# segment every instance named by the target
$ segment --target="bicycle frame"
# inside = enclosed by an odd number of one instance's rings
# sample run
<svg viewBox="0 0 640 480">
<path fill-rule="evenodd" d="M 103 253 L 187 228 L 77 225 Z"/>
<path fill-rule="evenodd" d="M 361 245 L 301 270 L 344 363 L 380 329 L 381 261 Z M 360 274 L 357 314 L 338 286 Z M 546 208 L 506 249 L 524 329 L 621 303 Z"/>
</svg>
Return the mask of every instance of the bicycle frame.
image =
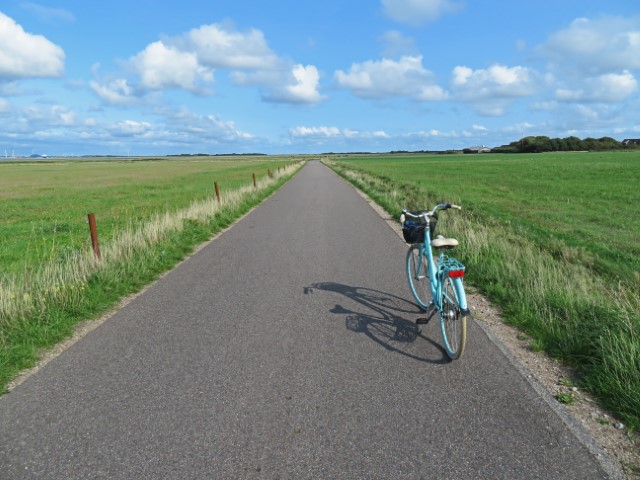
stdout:
<svg viewBox="0 0 640 480">
<path fill-rule="evenodd" d="M 453 272 L 464 270 L 464 266 L 460 262 L 453 258 L 449 257 L 442 251 L 438 257 L 438 264 L 435 263 L 431 245 L 430 231 L 428 227 L 425 230 L 425 238 L 423 243 L 419 244 L 420 248 L 420 254 L 414 276 L 419 277 L 423 268 L 422 257 L 426 256 L 427 260 L 428 270 L 432 300 L 434 306 L 439 313 L 442 313 L 442 302 L 443 296 L 442 287 L 446 276 Z M 461 277 L 452 277 L 452 283 L 454 287 L 457 303 L 464 313 L 468 313 L 466 297 Z M 426 305 L 421 306 L 426 307 Z"/>
<path fill-rule="evenodd" d="M 427 311 L 431 307 L 439 314 L 441 332 L 447 354 L 453 360 L 458 359 L 464 351 L 466 340 L 466 321 L 469 314 L 463 283 L 465 267 L 457 259 L 447 256 L 443 249 L 439 252 L 437 263 L 434 258 L 432 248 L 451 248 L 458 244 L 455 239 L 447 239 L 443 237 L 436 243 L 437 247 L 433 247 L 431 238 L 433 222 L 437 221 L 436 211 L 454 208 L 460 210 L 460 206 L 444 203 L 435 206 L 432 210 L 416 214 L 403 210 L 400 220 L 403 226 L 403 235 L 408 243 L 412 244 L 407 253 L 407 262 L 406 266 L 409 284 L 414 297 L 420 306 Z M 421 243 L 414 243 L 419 232 L 414 225 L 409 225 L 405 231 L 405 216 L 424 221 L 424 237 Z M 427 323 L 429 319 L 416 319 L 418 325 Z M 425 284 L 428 277 L 430 293 Z M 431 292 L 431 302 L 427 299 Z"/>
</svg>

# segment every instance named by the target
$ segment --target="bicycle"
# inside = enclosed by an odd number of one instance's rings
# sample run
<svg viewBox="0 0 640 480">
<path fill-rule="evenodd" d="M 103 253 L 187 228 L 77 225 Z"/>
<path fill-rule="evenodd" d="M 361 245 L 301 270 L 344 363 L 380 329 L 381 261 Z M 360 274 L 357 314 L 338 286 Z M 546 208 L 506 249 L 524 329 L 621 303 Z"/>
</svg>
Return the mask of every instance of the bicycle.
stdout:
<svg viewBox="0 0 640 480">
<path fill-rule="evenodd" d="M 458 240 L 437 235 L 434 239 L 436 224 L 438 220 L 437 211 L 451 209 L 461 210 L 461 206 L 443 203 L 435 206 L 432 210 L 415 213 L 403 210 L 400 219 L 405 240 L 411 245 L 407 253 L 406 262 L 407 277 L 412 294 L 418 303 L 425 311 L 432 307 L 439 313 L 441 331 L 446 351 L 450 359 L 457 359 L 463 354 L 466 342 L 466 319 L 469 315 L 463 281 L 465 266 L 456 259 L 448 256 L 444 251 L 457 247 Z M 432 248 L 439 251 L 437 264 L 434 260 Z M 417 325 L 427 323 L 429 319 L 418 319 Z M 416 221 L 406 221 L 407 216 Z"/>
</svg>

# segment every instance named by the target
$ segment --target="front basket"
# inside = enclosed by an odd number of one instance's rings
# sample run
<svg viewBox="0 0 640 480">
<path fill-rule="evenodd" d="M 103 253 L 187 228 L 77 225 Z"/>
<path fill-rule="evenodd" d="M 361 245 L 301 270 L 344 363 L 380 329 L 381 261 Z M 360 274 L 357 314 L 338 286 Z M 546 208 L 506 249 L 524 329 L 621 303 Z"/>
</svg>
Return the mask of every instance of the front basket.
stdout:
<svg viewBox="0 0 640 480">
<path fill-rule="evenodd" d="M 409 221 L 405 221 L 402 226 L 403 234 L 405 241 L 410 244 L 421 243 L 425 242 L 425 231 L 427 224 L 422 222 Z M 437 217 L 431 217 L 430 220 L 429 226 L 431 238 L 433 238 L 435 234 L 435 230 L 437 219 Z"/>
<path fill-rule="evenodd" d="M 425 232 L 426 224 L 423 223 L 406 221 L 403 225 L 402 229 L 404 238 L 407 243 L 412 244 L 420 243 L 424 242 L 425 236 Z"/>
</svg>

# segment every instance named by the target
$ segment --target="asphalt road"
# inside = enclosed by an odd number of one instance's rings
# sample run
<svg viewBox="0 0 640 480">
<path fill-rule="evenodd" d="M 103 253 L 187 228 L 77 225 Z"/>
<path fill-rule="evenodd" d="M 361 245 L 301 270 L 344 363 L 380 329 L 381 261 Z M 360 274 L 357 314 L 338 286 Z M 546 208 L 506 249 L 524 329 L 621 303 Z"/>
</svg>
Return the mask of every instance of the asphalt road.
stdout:
<svg viewBox="0 0 640 480">
<path fill-rule="evenodd" d="M 413 324 L 420 312 L 411 300 L 404 272 L 405 244 L 348 184 L 318 162 L 310 162 L 296 177 L 254 211 L 11 392 L 0 399 L 0 479 L 233 479 L 237 478 L 294 479 L 390 479 L 607 478 L 605 470 L 574 433 L 477 325 L 470 324 L 468 347 L 462 360 L 448 361 L 435 320 L 418 335 Z"/>
</svg>

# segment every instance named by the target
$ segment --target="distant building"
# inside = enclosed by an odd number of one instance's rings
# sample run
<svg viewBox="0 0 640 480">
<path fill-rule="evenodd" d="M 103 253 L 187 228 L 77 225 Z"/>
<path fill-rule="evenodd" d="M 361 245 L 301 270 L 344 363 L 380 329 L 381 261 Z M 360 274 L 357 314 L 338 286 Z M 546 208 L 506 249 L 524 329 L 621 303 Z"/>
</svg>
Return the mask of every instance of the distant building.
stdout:
<svg viewBox="0 0 640 480">
<path fill-rule="evenodd" d="M 482 145 L 478 146 L 476 146 L 468 147 L 463 149 L 463 153 L 487 153 L 491 152 L 491 148 Z"/>
<path fill-rule="evenodd" d="M 47 158 L 47 155 L 41 154 L 33 154 L 28 158 Z"/>
</svg>

